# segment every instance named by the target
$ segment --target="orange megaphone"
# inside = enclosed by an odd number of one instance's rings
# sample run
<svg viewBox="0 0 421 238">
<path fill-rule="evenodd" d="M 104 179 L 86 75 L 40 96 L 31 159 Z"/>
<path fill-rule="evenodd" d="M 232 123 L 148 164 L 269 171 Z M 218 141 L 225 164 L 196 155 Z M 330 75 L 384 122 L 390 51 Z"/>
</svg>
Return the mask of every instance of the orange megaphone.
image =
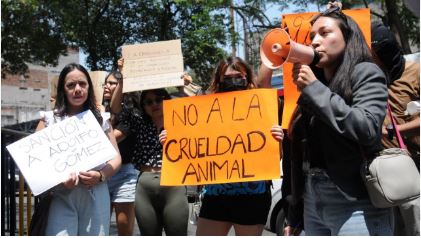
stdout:
<svg viewBox="0 0 421 238">
<path fill-rule="evenodd" d="M 260 47 L 260 56 L 262 61 L 268 68 L 272 69 L 276 69 L 280 68 L 285 61 L 293 63 L 300 63 L 309 65 L 313 64 L 317 64 L 320 58 L 319 54 L 312 47 L 300 44 L 290 39 L 289 35 L 284 29 L 276 28 L 268 32 L 264 37 L 262 43 Z"/>
</svg>

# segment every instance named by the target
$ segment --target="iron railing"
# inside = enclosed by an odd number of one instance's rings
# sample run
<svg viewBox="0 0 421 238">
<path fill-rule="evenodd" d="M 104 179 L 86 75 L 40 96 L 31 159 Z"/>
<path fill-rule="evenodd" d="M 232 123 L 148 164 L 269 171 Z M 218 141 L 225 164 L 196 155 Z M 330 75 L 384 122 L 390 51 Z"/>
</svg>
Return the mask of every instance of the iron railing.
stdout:
<svg viewBox="0 0 421 238">
<path fill-rule="evenodd" d="M 32 215 L 32 211 L 35 201 L 29 188 L 25 183 L 24 179 L 15 164 L 11 156 L 7 150 L 6 146 L 13 143 L 18 140 L 29 135 L 30 133 L 5 128 L 1 128 L 1 147 L 2 151 L 1 162 L 1 233 L 2 237 L 6 235 L 12 236 L 17 235 L 27 235 L 28 233 L 30 221 Z"/>
</svg>

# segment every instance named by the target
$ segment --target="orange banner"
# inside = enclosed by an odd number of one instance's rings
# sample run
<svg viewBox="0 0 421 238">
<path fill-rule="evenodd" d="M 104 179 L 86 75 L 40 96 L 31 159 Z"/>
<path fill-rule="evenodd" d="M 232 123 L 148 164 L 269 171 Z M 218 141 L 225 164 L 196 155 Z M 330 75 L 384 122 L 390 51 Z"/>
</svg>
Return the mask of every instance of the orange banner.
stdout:
<svg viewBox="0 0 421 238">
<path fill-rule="evenodd" d="M 309 13 L 287 14 L 282 16 L 282 28 L 288 28 L 291 39 L 301 44 L 310 45 L 311 41 L 309 35 L 311 26 L 310 21 L 314 15 L 319 14 L 316 12 L 311 12 Z M 296 103 L 300 94 L 292 80 L 292 70 L 293 64 L 286 61 L 283 65 L 284 95 L 284 107 L 282 125 L 283 128 L 288 128 L 289 123 L 296 105 Z M 343 10 L 343 13 L 353 18 L 363 32 L 365 39 L 369 46 L 371 46 L 370 9 L 366 8 L 362 9 Z"/>
<path fill-rule="evenodd" d="M 163 149 L 163 159 L 161 181 L 161 185 L 192 185 L 265 180 L 280 178 L 280 143 L 273 138 L 270 131 L 271 127 L 278 124 L 277 93 L 275 89 L 255 89 L 250 90 L 174 99 L 164 101 L 164 127 L 169 134 Z"/>
</svg>

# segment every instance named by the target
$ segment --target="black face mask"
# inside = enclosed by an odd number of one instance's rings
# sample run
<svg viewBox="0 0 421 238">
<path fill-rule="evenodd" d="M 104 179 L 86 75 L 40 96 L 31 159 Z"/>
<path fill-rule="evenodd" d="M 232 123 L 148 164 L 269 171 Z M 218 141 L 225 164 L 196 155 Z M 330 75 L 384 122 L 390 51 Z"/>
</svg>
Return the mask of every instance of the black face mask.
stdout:
<svg viewBox="0 0 421 238">
<path fill-rule="evenodd" d="M 247 89 L 247 81 L 244 79 L 240 77 L 233 77 L 235 78 L 229 77 L 224 77 L 224 81 L 220 82 L 219 87 L 219 92 L 226 92 L 243 90 Z"/>
</svg>

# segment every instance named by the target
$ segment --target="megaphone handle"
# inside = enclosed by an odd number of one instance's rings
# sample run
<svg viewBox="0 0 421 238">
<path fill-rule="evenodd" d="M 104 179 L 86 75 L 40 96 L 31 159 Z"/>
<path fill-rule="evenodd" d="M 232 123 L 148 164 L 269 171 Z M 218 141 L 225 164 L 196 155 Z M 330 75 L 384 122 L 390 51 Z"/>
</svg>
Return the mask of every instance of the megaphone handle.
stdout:
<svg viewBox="0 0 421 238">
<path fill-rule="evenodd" d="M 314 55 L 313 59 L 310 65 L 308 66 L 315 66 L 320 60 L 320 55 L 313 47 Z"/>
</svg>

